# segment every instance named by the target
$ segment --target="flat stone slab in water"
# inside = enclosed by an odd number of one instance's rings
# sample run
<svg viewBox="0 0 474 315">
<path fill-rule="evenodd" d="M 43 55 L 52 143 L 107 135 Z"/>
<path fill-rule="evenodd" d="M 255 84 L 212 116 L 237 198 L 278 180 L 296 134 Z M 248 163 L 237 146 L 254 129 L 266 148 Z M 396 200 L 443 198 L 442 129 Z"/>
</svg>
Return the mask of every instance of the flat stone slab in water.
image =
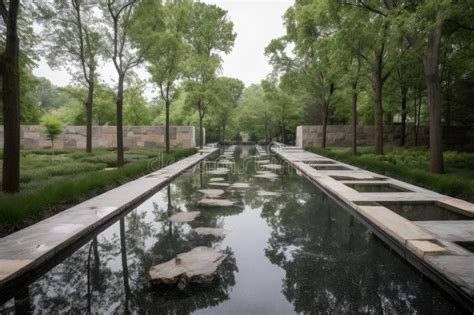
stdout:
<svg viewBox="0 0 474 315">
<path fill-rule="evenodd" d="M 227 187 L 231 185 L 229 183 L 217 182 L 210 182 L 209 185 L 212 186 L 223 187 Z"/>
<path fill-rule="evenodd" d="M 218 228 L 199 227 L 194 229 L 195 232 L 200 235 L 210 235 L 218 237 L 223 237 L 229 233 L 231 231 L 226 229 Z"/>
<path fill-rule="evenodd" d="M 249 184 L 247 183 L 239 182 L 237 182 L 231 185 L 232 188 L 236 188 L 240 189 L 249 188 Z"/>
<path fill-rule="evenodd" d="M 209 171 L 208 174 L 215 175 L 224 175 L 228 173 L 229 173 L 229 169 L 227 168 L 216 168 L 216 169 Z"/>
<path fill-rule="evenodd" d="M 208 284 L 213 282 L 217 274 L 217 270 L 227 256 L 227 255 L 208 247 L 197 247 L 188 252 L 177 255 L 177 257 L 164 263 L 151 267 L 149 271 L 150 282 L 153 284 L 177 285 L 180 290 L 185 289 L 189 283 Z"/>
<path fill-rule="evenodd" d="M 235 203 L 234 202 L 229 200 L 223 199 L 213 199 L 203 198 L 197 203 L 204 206 L 215 207 L 224 207 L 231 206 Z"/>
<path fill-rule="evenodd" d="M 273 180 L 278 178 L 279 177 L 278 175 L 268 171 L 264 171 L 262 172 L 258 172 L 256 173 L 258 174 L 253 177 L 260 178 L 269 179 Z"/>
<path fill-rule="evenodd" d="M 181 223 L 194 221 L 196 217 L 197 217 L 201 214 L 200 213 L 199 211 L 194 211 L 190 212 L 180 212 L 175 214 L 171 216 L 168 220 L 172 222 L 176 222 Z"/>
<path fill-rule="evenodd" d="M 266 164 L 261 166 L 264 168 L 271 169 L 275 169 L 275 170 L 283 168 L 282 167 L 282 166 L 278 164 Z"/>
<path fill-rule="evenodd" d="M 216 197 L 217 197 L 224 194 L 224 190 L 220 189 L 199 189 L 201 190 L 197 190 L 207 196 Z"/>
<path fill-rule="evenodd" d="M 281 194 L 277 192 L 265 191 L 259 191 L 258 190 L 257 195 L 262 197 L 273 196 L 278 196 Z"/>
<path fill-rule="evenodd" d="M 232 165 L 236 164 L 232 161 L 226 160 L 222 160 L 218 162 L 218 164 L 225 165 Z"/>
<path fill-rule="evenodd" d="M 210 182 L 218 182 L 225 181 L 225 178 L 221 177 L 214 177 L 216 178 L 212 178 L 211 177 Z"/>
</svg>

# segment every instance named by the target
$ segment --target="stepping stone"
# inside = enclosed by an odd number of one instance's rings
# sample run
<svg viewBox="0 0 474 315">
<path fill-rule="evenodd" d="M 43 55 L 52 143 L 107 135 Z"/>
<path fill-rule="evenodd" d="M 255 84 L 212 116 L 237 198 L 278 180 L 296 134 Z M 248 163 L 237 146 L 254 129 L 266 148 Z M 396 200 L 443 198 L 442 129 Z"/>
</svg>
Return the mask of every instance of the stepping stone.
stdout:
<svg viewBox="0 0 474 315">
<path fill-rule="evenodd" d="M 197 247 L 188 252 L 182 253 L 175 258 L 161 264 L 151 267 L 149 270 L 150 283 L 157 285 L 176 285 L 180 290 L 184 290 L 190 283 L 207 284 L 211 284 L 217 275 L 217 270 L 227 256 L 227 255 L 208 247 Z"/>
<path fill-rule="evenodd" d="M 201 214 L 200 213 L 199 211 L 194 211 L 190 212 L 180 212 L 175 214 L 168 218 L 168 220 L 172 222 L 176 222 L 181 223 L 194 221 L 196 217 L 197 217 Z"/>
<path fill-rule="evenodd" d="M 234 205 L 234 202 L 229 200 L 223 199 L 214 199 L 202 198 L 198 203 L 199 205 L 213 207 L 226 207 Z"/>
<path fill-rule="evenodd" d="M 249 188 L 249 184 L 247 183 L 239 182 L 237 182 L 233 184 L 230 186 L 233 188 L 243 189 L 244 188 Z"/>
<path fill-rule="evenodd" d="M 229 169 L 227 168 L 217 168 L 217 169 L 209 171 L 208 170 L 208 174 L 215 175 L 224 175 L 229 173 Z"/>
<path fill-rule="evenodd" d="M 227 187 L 231 185 L 229 183 L 217 182 L 211 182 L 210 181 L 209 186 L 222 187 Z"/>
<path fill-rule="evenodd" d="M 224 190 L 220 189 L 199 189 L 201 190 L 197 190 L 207 196 L 212 197 L 216 197 L 220 196 L 224 194 Z"/>
<path fill-rule="evenodd" d="M 225 181 L 225 178 L 221 177 L 214 177 L 216 178 L 212 178 L 211 177 L 210 182 L 216 182 Z"/>
<path fill-rule="evenodd" d="M 259 191 L 258 190 L 257 195 L 261 197 L 275 196 L 279 196 L 281 194 L 277 192 L 263 191 Z"/>
<path fill-rule="evenodd" d="M 223 237 L 229 233 L 230 231 L 225 229 L 219 228 L 218 228 L 199 227 L 194 229 L 195 232 L 200 235 L 210 235 L 218 237 Z"/>
<path fill-rule="evenodd" d="M 278 178 L 280 177 L 276 174 L 269 171 L 257 171 L 257 175 L 253 176 L 256 178 L 272 179 L 273 180 Z"/>
<path fill-rule="evenodd" d="M 267 165 L 262 165 L 263 168 L 278 170 L 282 168 L 282 166 L 278 164 L 265 164 Z"/>
<path fill-rule="evenodd" d="M 208 174 L 213 175 L 225 175 L 229 173 L 229 169 L 226 168 L 227 171 L 217 170 L 215 170 L 207 172 Z"/>
<path fill-rule="evenodd" d="M 257 175 L 253 177 L 258 178 L 259 178 L 271 180 L 275 180 L 278 179 L 278 176 L 274 174 L 273 175 L 269 175 L 270 174 L 266 175 Z"/>
</svg>

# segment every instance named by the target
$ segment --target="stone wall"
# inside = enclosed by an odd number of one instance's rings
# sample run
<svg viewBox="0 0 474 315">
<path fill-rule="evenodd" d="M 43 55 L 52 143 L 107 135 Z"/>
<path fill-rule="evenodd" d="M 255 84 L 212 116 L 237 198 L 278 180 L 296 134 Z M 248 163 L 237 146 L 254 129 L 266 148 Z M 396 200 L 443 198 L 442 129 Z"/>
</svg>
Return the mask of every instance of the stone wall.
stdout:
<svg viewBox="0 0 474 315">
<path fill-rule="evenodd" d="M 165 147 L 165 127 L 161 126 L 124 126 L 124 147 Z M 35 125 L 21 125 L 21 149 L 28 149 L 51 148 L 51 142 L 44 137 L 43 127 Z M 86 126 L 66 126 L 63 133 L 54 142 L 54 147 L 59 149 L 64 148 L 85 148 L 86 144 Z M 187 148 L 196 146 L 195 133 L 195 128 L 192 126 L 170 126 L 170 143 L 171 147 Z M 116 126 L 93 126 L 93 147 L 103 147 L 105 148 L 116 147 Z M 3 147 L 3 126 L 0 126 L 0 147 Z"/>
<path fill-rule="evenodd" d="M 448 129 L 443 128 L 443 141 L 448 148 L 466 151 L 474 151 L 474 128 L 456 126 Z M 314 125 L 310 126 L 297 126 L 296 145 L 300 147 L 314 146 L 319 147 L 322 142 L 322 125 Z M 352 128 L 348 125 L 327 125 L 327 146 L 346 147 L 351 146 Z M 374 143 L 374 126 L 358 126 L 357 131 L 357 143 L 361 146 L 372 146 Z M 400 141 L 400 135 L 401 125 L 392 125 L 390 126 L 384 126 L 384 143 L 389 144 L 398 145 Z M 426 125 L 419 128 L 418 145 L 429 145 L 429 129 Z M 415 130 L 413 125 L 407 125 L 406 134 L 406 145 L 411 146 L 415 145 Z"/>
</svg>

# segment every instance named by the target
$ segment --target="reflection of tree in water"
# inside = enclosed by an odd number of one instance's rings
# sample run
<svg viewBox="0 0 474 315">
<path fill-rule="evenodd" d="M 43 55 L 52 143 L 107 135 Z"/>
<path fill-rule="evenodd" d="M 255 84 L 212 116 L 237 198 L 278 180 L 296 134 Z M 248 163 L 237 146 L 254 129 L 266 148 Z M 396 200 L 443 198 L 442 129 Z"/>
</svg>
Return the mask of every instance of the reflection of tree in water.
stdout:
<svg viewBox="0 0 474 315">
<path fill-rule="evenodd" d="M 445 307 L 436 309 L 443 312 L 455 311 L 455 307 L 446 302 L 446 297 L 439 290 L 435 289 L 410 266 L 369 233 L 366 228 L 321 192 L 316 191 L 313 187 L 302 187 L 287 182 L 285 195 L 269 200 L 264 206 L 262 215 L 273 229 L 266 250 L 266 254 L 270 261 L 287 271 L 283 286 L 283 292 L 287 299 L 294 305 L 295 311 L 304 313 L 325 310 L 329 312 L 389 312 L 412 313 L 419 309 L 428 310 L 432 307 Z"/>
<path fill-rule="evenodd" d="M 198 309 L 216 305 L 229 298 L 230 288 L 235 284 L 234 273 L 237 269 L 233 253 L 228 247 L 225 251 L 229 256 L 221 267 L 220 280 L 216 286 L 202 288 L 193 287 L 185 292 L 177 292 L 173 290 L 158 290 L 151 288 L 148 282 L 148 271 L 151 266 L 165 262 L 173 258 L 179 253 L 186 252 L 198 246 L 204 246 L 213 247 L 219 239 L 212 237 L 205 237 L 197 235 L 184 224 L 172 223 L 166 219 L 171 215 L 180 210 L 171 196 L 171 189 L 167 189 L 168 204 L 161 209 L 157 203 L 153 203 L 153 210 L 154 218 L 153 222 L 146 222 L 146 211 L 136 214 L 132 217 L 127 215 L 127 225 L 125 235 L 126 242 L 122 247 L 127 249 L 126 260 L 122 270 L 128 274 L 123 274 L 125 290 L 124 311 L 143 313 L 188 313 Z M 200 219 L 202 226 L 217 227 L 217 217 L 203 215 Z"/>
<path fill-rule="evenodd" d="M 99 240 L 95 237 L 88 243 L 40 278 L 30 285 L 31 309 L 36 313 L 101 313 L 114 311 L 108 308 L 120 300 L 120 294 L 111 288 L 120 286 L 112 271 L 107 264 L 118 256 L 118 250 L 113 248 L 110 243 L 103 239 Z"/>
<path fill-rule="evenodd" d="M 34 312 L 45 313 L 122 313 L 145 312 L 154 313 L 158 310 L 171 313 L 188 313 L 200 308 L 204 308 L 216 305 L 229 298 L 229 292 L 235 284 L 234 273 L 237 269 L 234 256 L 230 249 L 225 249 L 229 256 L 221 267 L 220 280 L 216 286 L 202 288 L 194 287 L 185 292 L 161 291 L 161 293 L 150 286 L 148 282 L 148 271 L 150 267 L 173 258 L 179 253 L 188 251 L 197 246 L 215 246 L 219 239 L 211 236 L 199 236 L 184 224 L 171 224 L 167 219 L 172 213 L 188 208 L 192 210 L 193 205 L 186 204 L 189 196 L 195 192 L 192 182 L 180 179 L 178 186 L 182 188 L 179 194 L 183 198 L 176 201 L 171 199 L 172 189 L 167 190 L 169 202 L 161 209 L 156 202 L 151 209 L 135 209 L 108 229 L 113 232 L 100 234 L 39 279 L 30 285 L 29 301 L 34 307 Z M 210 213 L 203 215 L 198 223 L 203 226 L 218 227 L 223 224 L 217 216 Z"/>
</svg>

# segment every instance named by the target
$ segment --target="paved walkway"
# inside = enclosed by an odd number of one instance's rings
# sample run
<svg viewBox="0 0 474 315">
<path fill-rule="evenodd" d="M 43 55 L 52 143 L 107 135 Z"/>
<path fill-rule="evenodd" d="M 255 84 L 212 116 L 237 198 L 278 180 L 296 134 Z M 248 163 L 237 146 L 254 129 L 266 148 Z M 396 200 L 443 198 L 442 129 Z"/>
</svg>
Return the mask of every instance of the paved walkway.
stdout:
<svg viewBox="0 0 474 315">
<path fill-rule="evenodd" d="M 37 267 L 82 237 L 90 233 L 111 219 L 127 210 L 163 187 L 186 170 L 194 166 L 220 149 L 207 147 L 196 154 L 190 156 L 152 173 L 113 189 L 33 225 L 0 239 L 0 291 L 6 287 L 16 279 Z"/>
<path fill-rule="evenodd" d="M 467 247 L 460 244 L 474 244 L 474 204 L 430 191 L 398 180 L 383 176 L 306 151 L 300 148 L 282 146 L 276 153 L 325 191 L 347 206 L 379 235 L 384 240 L 391 244 L 404 257 L 468 307 L 472 312 L 474 309 L 474 253 Z M 406 211 L 414 211 L 410 206 L 422 204 L 433 205 L 455 212 L 466 219 L 454 220 L 410 221 L 388 208 L 392 204 L 406 205 Z M 362 192 L 361 186 L 381 186 L 385 192 Z"/>
</svg>

